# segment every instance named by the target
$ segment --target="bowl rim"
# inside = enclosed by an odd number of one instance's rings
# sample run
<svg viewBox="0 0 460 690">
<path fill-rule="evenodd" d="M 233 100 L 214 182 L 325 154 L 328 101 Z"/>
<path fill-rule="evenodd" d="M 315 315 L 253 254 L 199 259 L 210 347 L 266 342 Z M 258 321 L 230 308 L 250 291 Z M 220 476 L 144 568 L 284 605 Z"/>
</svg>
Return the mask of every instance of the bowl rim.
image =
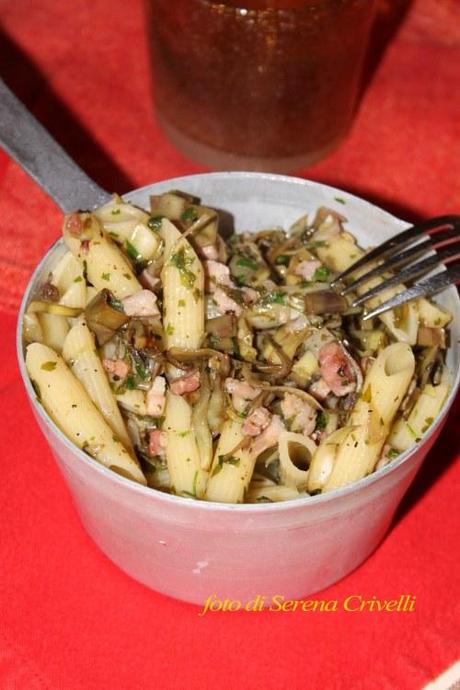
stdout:
<svg viewBox="0 0 460 690">
<path fill-rule="evenodd" d="M 23 317 L 35 282 L 48 258 L 64 243 L 61 236 L 51 246 L 39 262 L 28 281 L 19 309 L 16 328 L 16 353 L 20 374 L 32 408 L 55 437 L 91 471 L 98 473 L 104 478 L 126 490 L 139 493 L 152 501 L 156 501 L 193 511 L 199 510 L 249 514 L 254 513 L 274 513 L 326 504 L 353 493 L 358 493 L 394 472 L 422 449 L 443 423 L 456 397 L 460 384 L 460 365 L 455 373 L 449 394 L 437 419 L 416 443 L 383 468 L 378 469 L 361 479 L 327 493 L 270 503 L 250 503 L 232 504 L 212 501 L 196 500 L 163 492 L 128 479 L 114 472 L 89 456 L 71 442 L 52 419 L 37 399 L 25 366 L 24 347 L 22 332 Z M 336 187 L 311 180 L 293 176 L 270 173 L 240 171 L 218 172 L 200 173 L 159 180 L 122 195 L 125 200 L 151 189 L 153 185 L 172 184 L 178 189 L 181 181 L 200 178 L 210 179 L 253 178 L 284 182 L 301 186 L 320 188 L 332 194 L 358 201 L 386 215 L 393 225 L 400 225 L 402 230 L 410 224 L 376 205 L 356 195 Z M 457 307 L 457 315 L 460 320 L 460 295 L 452 285 L 449 289 Z"/>
</svg>

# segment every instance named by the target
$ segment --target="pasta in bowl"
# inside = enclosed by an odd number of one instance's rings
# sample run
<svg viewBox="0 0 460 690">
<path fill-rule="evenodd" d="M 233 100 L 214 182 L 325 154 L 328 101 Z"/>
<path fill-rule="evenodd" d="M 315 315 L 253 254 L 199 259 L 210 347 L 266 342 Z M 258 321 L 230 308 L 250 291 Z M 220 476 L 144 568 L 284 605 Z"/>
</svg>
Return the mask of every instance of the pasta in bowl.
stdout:
<svg viewBox="0 0 460 690">
<path fill-rule="evenodd" d="M 154 546 L 147 543 L 130 564 L 114 542 L 114 524 L 107 525 L 105 538 L 93 524 L 95 481 L 106 498 L 131 524 L 141 502 L 147 512 L 161 507 L 151 524 L 165 530 L 169 511 L 182 510 L 187 522 L 215 516 L 215 527 L 234 549 L 244 549 L 233 522 L 238 510 L 245 525 L 256 523 L 262 528 L 286 529 L 284 514 L 312 546 L 316 539 L 309 515 L 318 523 L 318 511 L 336 515 L 345 501 L 375 503 L 375 492 L 391 485 L 394 489 L 374 507 L 375 526 L 369 524 L 338 567 L 309 579 L 306 564 L 286 587 L 291 592 L 315 591 L 360 562 L 381 536 L 423 453 L 413 453 L 414 463 L 404 462 L 412 445 L 427 447 L 434 438 L 457 384 L 444 363 L 454 302 L 443 306 L 423 300 L 367 324 L 330 286 L 331 280 L 363 251 L 351 232 L 360 232 L 359 213 L 363 207 L 367 223 L 382 227 L 391 216 L 373 217 L 368 204 L 336 190 L 274 175 L 216 174 L 175 180 L 169 187 L 186 190 L 171 193 L 165 183 L 154 189 L 151 209 L 145 192 L 124 201 L 117 197 L 93 213 L 70 214 L 64 221 L 65 246 L 61 243 L 38 272 L 23 309 L 27 369 L 41 404 L 35 407 L 43 428 L 43 407 L 78 448 L 79 465 L 64 460 L 66 477 L 78 472 L 79 481 L 70 480 L 86 526 L 107 553 L 127 571 L 153 587 L 188 600 L 199 600 L 189 581 L 175 588 L 160 582 L 143 561 Z M 231 210 L 240 233 L 220 237 L 215 207 Z M 295 197 L 295 202 L 275 204 L 264 196 L 271 186 Z M 204 535 L 194 563 L 209 561 L 210 547 Z M 224 582 L 223 568 L 232 566 L 221 554 L 214 584 Z M 337 540 L 338 524 L 327 526 L 327 549 Z M 226 192 L 237 186 L 239 194 L 227 203 Z M 60 436 L 47 420 L 46 436 Z M 253 565 L 261 582 L 269 576 Z M 90 488 L 80 495 L 83 475 Z M 191 544 L 182 542 L 185 561 Z"/>
<path fill-rule="evenodd" d="M 64 218 L 63 233 L 67 250 L 25 312 L 26 365 L 40 401 L 67 437 L 96 460 L 135 481 L 185 497 L 228 502 L 283 500 L 339 488 L 363 477 L 411 446 L 432 424 L 447 397 L 449 385 L 442 365 L 451 313 L 422 298 L 367 323 L 329 283 L 364 252 L 345 227 L 346 217 L 324 206 L 296 221 L 287 231 L 281 228 L 232 235 L 226 242 L 218 232 L 218 214 L 189 194 L 173 191 L 152 197 L 149 213 L 118 197 L 94 212 L 71 213 Z"/>
</svg>

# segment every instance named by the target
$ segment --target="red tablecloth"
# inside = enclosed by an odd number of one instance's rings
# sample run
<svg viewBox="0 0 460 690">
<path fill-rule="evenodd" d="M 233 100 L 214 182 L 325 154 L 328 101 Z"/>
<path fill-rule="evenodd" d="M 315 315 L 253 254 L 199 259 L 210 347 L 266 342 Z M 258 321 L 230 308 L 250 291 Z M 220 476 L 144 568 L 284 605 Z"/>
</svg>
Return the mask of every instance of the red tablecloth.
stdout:
<svg viewBox="0 0 460 690">
<path fill-rule="evenodd" d="M 2 432 L 0 583 L 0 686 L 1 690 L 184 688 L 336 688 L 417 689 L 446 669 L 459 655 L 460 624 L 458 575 L 459 465 L 455 466 L 459 434 L 454 414 L 408 495 L 389 536 L 364 565 L 320 597 L 341 600 L 351 594 L 390 599 L 406 593 L 417 597 L 414 613 L 217 613 L 198 618 L 199 609 L 153 593 L 125 576 L 100 553 L 81 527 L 67 491 L 28 408 L 15 362 L 14 340 L 15 314 L 22 291 L 33 267 L 59 231 L 60 212 L 11 160 L 0 152 L 1 241 L 0 246 L 2 304 L 0 320 Z M 68 3 L 53 0 L 0 0 L 0 15 L 3 25 L 0 69 L 8 82 L 77 160 L 102 185 L 120 192 L 159 179 L 202 170 L 171 148 L 156 126 L 152 110 L 141 1 L 78 0 Z M 369 84 L 351 134 L 338 151 L 303 175 L 357 192 L 408 219 L 460 210 L 460 8 L 458 0 L 416 0 L 393 36 Z"/>
</svg>

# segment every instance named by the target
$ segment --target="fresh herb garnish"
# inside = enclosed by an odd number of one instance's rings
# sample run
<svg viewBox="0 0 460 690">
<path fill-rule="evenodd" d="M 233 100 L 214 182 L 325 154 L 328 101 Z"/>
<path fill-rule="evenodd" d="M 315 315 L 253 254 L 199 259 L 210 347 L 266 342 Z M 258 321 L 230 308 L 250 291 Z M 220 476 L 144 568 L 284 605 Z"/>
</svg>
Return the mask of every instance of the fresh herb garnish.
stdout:
<svg viewBox="0 0 460 690">
<path fill-rule="evenodd" d="M 41 369 L 50 372 L 55 370 L 57 363 L 54 361 L 47 361 L 41 365 Z"/>
<path fill-rule="evenodd" d="M 387 457 L 391 460 L 392 460 L 399 456 L 399 452 L 395 449 L 390 449 L 387 454 Z"/>
<path fill-rule="evenodd" d="M 312 282 L 325 282 L 328 278 L 330 274 L 330 271 L 326 266 L 322 266 L 316 269 L 312 279 Z"/>
<path fill-rule="evenodd" d="M 169 257 L 169 263 L 180 271 L 181 282 L 185 287 L 192 288 L 196 280 L 196 275 L 191 271 L 189 267 L 193 262 L 193 258 L 187 255 L 185 247 L 183 247 Z"/>
<path fill-rule="evenodd" d="M 228 457 L 228 458 L 224 455 L 218 455 L 218 461 L 211 475 L 212 478 L 219 473 L 222 469 L 224 464 L 227 464 L 235 466 L 239 466 L 240 462 L 240 458 L 233 456 Z"/>
<path fill-rule="evenodd" d="M 256 271 L 258 268 L 258 264 L 256 260 L 250 257 L 246 256 L 240 256 L 236 262 L 236 266 L 244 268 L 248 268 L 251 270 Z"/>
<path fill-rule="evenodd" d="M 106 281 L 110 281 L 111 276 L 110 272 L 108 273 L 103 273 L 101 276 L 102 279 Z"/>
<path fill-rule="evenodd" d="M 322 431 L 325 429 L 328 423 L 329 419 L 327 413 L 320 411 L 317 416 L 316 421 L 316 425 L 315 430 Z"/>
<path fill-rule="evenodd" d="M 124 313 L 124 310 L 123 303 L 114 296 L 114 295 L 110 294 L 107 301 L 108 305 L 112 308 L 123 313 Z"/>
<path fill-rule="evenodd" d="M 286 296 L 281 292 L 276 291 L 272 291 L 263 296 L 260 302 L 262 306 L 266 306 L 272 304 L 285 304 L 285 300 Z"/>
<path fill-rule="evenodd" d="M 141 260 L 141 255 L 135 247 L 127 240 L 126 241 L 126 250 L 128 255 L 133 261 L 137 262 Z"/>
<path fill-rule="evenodd" d="M 161 228 L 163 216 L 159 215 L 160 216 L 153 216 L 148 219 L 147 223 L 148 227 L 152 230 L 157 231 Z"/>
<path fill-rule="evenodd" d="M 184 222 L 192 221 L 192 222 L 197 220 L 198 218 L 198 214 L 196 210 L 193 206 L 191 206 L 185 210 L 180 216 L 180 220 Z"/>
<path fill-rule="evenodd" d="M 280 255 L 275 258 L 275 265 L 284 266 L 288 266 L 290 261 L 291 256 L 285 255 Z"/>
<path fill-rule="evenodd" d="M 73 282 L 76 283 L 81 282 L 83 281 L 83 277 L 81 276 L 77 276 L 74 280 Z"/>
</svg>

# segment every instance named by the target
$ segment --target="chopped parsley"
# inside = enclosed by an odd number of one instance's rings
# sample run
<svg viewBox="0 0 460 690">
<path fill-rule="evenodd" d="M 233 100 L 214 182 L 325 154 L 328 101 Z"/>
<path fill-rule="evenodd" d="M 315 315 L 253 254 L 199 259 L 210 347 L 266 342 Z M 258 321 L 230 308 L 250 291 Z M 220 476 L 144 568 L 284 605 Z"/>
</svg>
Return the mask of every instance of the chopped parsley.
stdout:
<svg viewBox="0 0 460 690">
<path fill-rule="evenodd" d="M 248 268 L 251 270 L 256 271 L 258 268 L 258 264 L 256 260 L 248 256 L 241 256 L 237 259 L 236 264 L 236 266 L 243 268 Z"/>
<path fill-rule="evenodd" d="M 50 372 L 55 370 L 57 363 L 54 361 L 47 361 L 41 365 L 41 369 Z"/>
<path fill-rule="evenodd" d="M 135 380 L 133 376 L 128 376 L 125 383 L 126 387 L 128 390 L 132 390 L 136 389 L 136 385 Z"/>
<path fill-rule="evenodd" d="M 119 209 L 112 209 L 111 214 L 114 215 L 119 215 L 121 212 L 121 210 Z"/>
<path fill-rule="evenodd" d="M 218 461 L 211 475 L 212 478 L 219 473 L 222 469 L 224 464 L 227 464 L 235 466 L 239 466 L 240 462 L 240 458 L 233 456 L 228 457 L 228 458 L 224 455 L 218 455 Z"/>
<path fill-rule="evenodd" d="M 313 282 L 325 282 L 328 278 L 330 274 L 330 270 L 325 266 L 322 266 L 316 269 L 312 279 Z"/>
<path fill-rule="evenodd" d="M 180 219 L 181 221 L 186 222 L 192 221 L 193 222 L 197 220 L 198 218 L 198 214 L 196 210 L 193 206 L 191 206 L 188 208 L 181 214 Z"/>
<path fill-rule="evenodd" d="M 395 449 L 390 449 L 387 454 L 387 457 L 391 460 L 392 460 L 399 456 L 399 452 Z"/>
<path fill-rule="evenodd" d="M 278 256 L 277 256 L 274 263 L 279 266 L 288 266 L 291 258 L 289 255 L 280 255 Z"/>
<path fill-rule="evenodd" d="M 111 295 L 108 301 L 109 306 L 114 309 L 123 313 L 124 313 L 124 310 L 123 303 L 112 295 Z"/>
<path fill-rule="evenodd" d="M 141 256 L 137 249 L 127 240 L 126 241 L 126 250 L 128 255 L 132 260 L 136 262 L 140 261 L 142 257 Z"/>
<path fill-rule="evenodd" d="M 266 306 L 272 304 L 285 304 L 285 295 L 281 292 L 276 291 L 272 291 L 263 296 L 260 302 L 262 306 Z"/>
<path fill-rule="evenodd" d="M 320 411 L 317 416 L 316 421 L 316 425 L 315 430 L 322 431 L 325 429 L 328 423 L 329 419 L 327 413 Z"/>
<path fill-rule="evenodd" d="M 169 263 L 180 271 L 181 282 L 185 287 L 192 288 L 196 280 L 196 275 L 189 268 L 192 263 L 193 265 L 193 258 L 187 255 L 185 247 L 183 247 L 169 257 Z"/>
<path fill-rule="evenodd" d="M 346 202 L 343 198 L 339 197 L 334 197 L 334 200 L 339 203 L 345 205 L 346 203 Z"/>
<path fill-rule="evenodd" d="M 147 223 L 148 227 L 152 230 L 157 231 L 161 228 L 163 216 L 159 215 L 160 216 L 153 216 L 148 219 Z"/>
<path fill-rule="evenodd" d="M 101 276 L 102 279 L 106 281 L 110 281 L 111 276 L 110 272 L 108 273 L 103 273 Z"/>
<path fill-rule="evenodd" d="M 83 281 L 83 277 L 81 276 L 77 276 L 74 280 L 73 282 L 76 283 L 81 282 Z"/>
<path fill-rule="evenodd" d="M 167 335 L 172 336 L 174 333 L 174 326 L 170 323 L 169 322 L 165 330 L 165 331 Z"/>
</svg>

